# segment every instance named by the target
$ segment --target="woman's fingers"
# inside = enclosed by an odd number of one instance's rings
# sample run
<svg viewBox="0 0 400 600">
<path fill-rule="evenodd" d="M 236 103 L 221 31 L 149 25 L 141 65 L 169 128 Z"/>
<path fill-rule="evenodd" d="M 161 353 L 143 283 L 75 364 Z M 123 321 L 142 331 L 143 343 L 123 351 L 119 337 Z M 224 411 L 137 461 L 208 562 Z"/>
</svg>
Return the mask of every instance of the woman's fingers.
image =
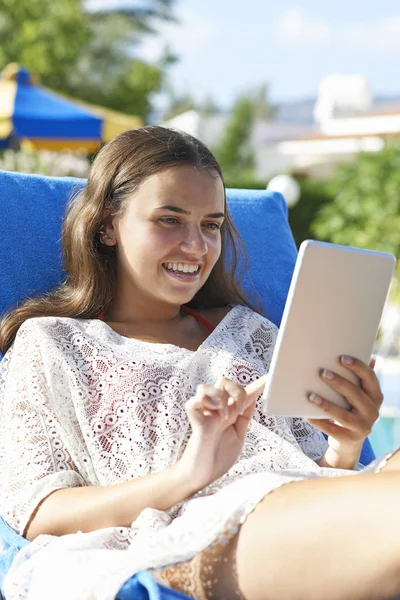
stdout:
<svg viewBox="0 0 400 600">
<path fill-rule="evenodd" d="M 190 405 L 194 410 L 200 410 L 206 416 L 218 413 L 225 420 L 235 422 L 240 415 L 249 418 L 247 413 L 252 414 L 254 410 L 254 403 L 263 390 L 266 382 L 266 375 L 251 383 L 245 388 L 230 379 L 223 377 L 219 378 L 214 386 L 202 384 L 197 387 L 196 394 Z"/>
<path fill-rule="evenodd" d="M 320 395 L 314 393 L 308 394 L 308 399 L 326 414 L 327 419 L 310 419 L 309 422 L 324 433 L 332 436 L 338 441 L 354 441 L 361 440 L 369 435 L 375 422 L 379 416 L 379 409 L 383 399 L 379 383 L 373 370 L 373 363 L 367 365 L 361 361 L 350 357 L 345 356 L 340 359 L 343 365 L 357 375 L 360 381 L 360 386 L 356 385 L 338 374 L 325 369 L 321 373 L 321 378 L 333 389 L 345 398 L 351 406 L 350 410 L 345 409 L 329 401 Z"/>
<path fill-rule="evenodd" d="M 225 390 L 229 395 L 228 404 L 230 405 L 235 404 L 239 414 L 243 415 L 249 408 L 253 408 L 253 404 L 264 390 L 267 380 L 268 375 L 264 375 L 249 384 L 244 388 L 238 384 L 226 378 L 222 378 L 217 382 L 217 386 Z"/>
<path fill-rule="evenodd" d="M 236 416 L 243 413 L 246 409 L 248 404 L 245 390 L 242 386 L 227 378 L 222 377 L 217 380 L 216 385 L 217 388 L 222 390 L 227 393 L 226 406 L 226 411 L 228 416 Z"/>
<path fill-rule="evenodd" d="M 331 427 L 328 424 L 329 431 L 321 428 L 325 420 L 329 419 L 339 423 L 342 428 L 344 428 L 360 437 L 367 437 L 370 433 L 373 425 L 378 415 L 377 411 L 373 412 L 371 411 L 364 416 L 364 415 L 354 411 L 345 409 L 340 406 L 333 403 L 319 395 L 312 393 L 308 395 L 309 401 L 315 405 L 326 414 L 326 419 L 310 419 L 309 422 L 325 433 L 330 434 Z"/>
<path fill-rule="evenodd" d="M 367 365 L 362 361 L 352 357 L 346 356 L 340 357 L 340 361 L 343 366 L 357 375 L 360 380 L 361 388 L 370 399 L 374 402 L 376 406 L 380 407 L 383 401 L 383 396 L 378 379 L 374 371 L 375 359 L 371 360 L 369 365 Z"/>
<path fill-rule="evenodd" d="M 363 388 L 356 385 L 340 375 L 331 371 L 325 369 L 321 371 L 321 377 L 325 383 L 344 397 L 348 401 L 354 412 L 368 416 L 369 415 L 376 420 L 382 400 L 380 399 L 381 393 L 379 385 L 377 389 L 372 393 L 368 394 Z M 365 364 L 365 368 L 369 368 Z"/>
<path fill-rule="evenodd" d="M 197 386 L 193 408 L 202 412 L 204 416 L 218 415 L 223 419 L 226 412 L 227 393 L 222 390 L 210 385 L 205 384 L 201 384 Z"/>
<path fill-rule="evenodd" d="M 242 409 L 244 402 L 245 393 L 243 388 L 234 382 L 225 378 L 220 378 L 214 386 L 203 384 L 197 386 L 196 395 L 197 400 L 194 405 L 195 409 L 202 410 L 205 416 L 218 413 L 221 418 L 226 421 L 239 414 Z"/>
<path fill-rule="evenodd" d="M 269 376 L 267 373 L 266 375 L 262 376 L 249 384 L 245 388 L 246 393 L 247 397 L 247 400 L 250 404 L 254 402 L 263 392 Z"/>
<path fill-rule="evenodd" d="M 306 421 L 325 434 L 335 439 L 339 444 L 356 446 L 360 446 L 360 437 L 357 433 L 346 428 L 337 423 L 332 421 L 328 419 L 306 419 Z"/>
</svg>

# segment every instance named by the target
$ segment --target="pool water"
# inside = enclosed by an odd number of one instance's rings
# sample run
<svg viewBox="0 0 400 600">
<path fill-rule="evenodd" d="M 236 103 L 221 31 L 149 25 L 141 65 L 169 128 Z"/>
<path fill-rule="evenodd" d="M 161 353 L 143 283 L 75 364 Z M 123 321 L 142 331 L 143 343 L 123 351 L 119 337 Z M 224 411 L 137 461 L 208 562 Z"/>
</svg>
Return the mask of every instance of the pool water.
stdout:
<svg viewBox="0 0 400 600">
<path fill-rule="evenodd" d="M 370 439 L 375 455 L 378 456 L 399 446 L 400 446 L 400 416 L 396 417 L 391 417 L 381 416 L 377 423 L 376 423 L 370 436 Z"/>
<path fill-rule="evenodd" d="M 375 454 L 378 456 L 396 447 L 400 446 L 400 373 L 390 373 L 378 375 L 385 398 L 381 411 L 381 416 L 373 428 L 370 438 Z"/>
</svg>

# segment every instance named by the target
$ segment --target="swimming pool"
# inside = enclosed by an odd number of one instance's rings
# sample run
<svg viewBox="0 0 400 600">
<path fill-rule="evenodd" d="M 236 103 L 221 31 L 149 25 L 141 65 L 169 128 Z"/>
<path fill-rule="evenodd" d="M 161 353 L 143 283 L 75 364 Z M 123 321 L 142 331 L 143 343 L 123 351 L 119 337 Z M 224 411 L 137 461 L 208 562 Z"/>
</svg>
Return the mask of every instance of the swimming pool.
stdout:
<svg viewBox="0 0 400 600">
<path fill-rule="evenodd" d="M 397 365 L 383 372 L 378 375 L 385 398 L 384 402 L 381 409 L 381 416 L 373 428 L 370 438 L 374 451 L 377 456 L 391 450 L 396 447 L 400 446 L 400 361 L 396 361 Z"/>
</svg>

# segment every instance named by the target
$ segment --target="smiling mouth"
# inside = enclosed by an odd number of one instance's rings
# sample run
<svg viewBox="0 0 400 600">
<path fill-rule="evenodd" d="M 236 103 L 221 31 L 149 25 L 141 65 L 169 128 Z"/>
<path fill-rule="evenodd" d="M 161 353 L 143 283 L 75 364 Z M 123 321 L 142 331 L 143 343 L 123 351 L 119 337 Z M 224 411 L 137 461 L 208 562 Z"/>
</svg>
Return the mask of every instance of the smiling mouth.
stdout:
<svg viewBox="0 0 400 600">
<path fill-rule="evenodd" d="M 177 280 L 188 282 L 192 282 L 198 280 L 201 269 L 201 265 L 185 265 L 173 263 L 163 263 L 162 266 L 166 273 L 171 277 Z"/>
</svg>

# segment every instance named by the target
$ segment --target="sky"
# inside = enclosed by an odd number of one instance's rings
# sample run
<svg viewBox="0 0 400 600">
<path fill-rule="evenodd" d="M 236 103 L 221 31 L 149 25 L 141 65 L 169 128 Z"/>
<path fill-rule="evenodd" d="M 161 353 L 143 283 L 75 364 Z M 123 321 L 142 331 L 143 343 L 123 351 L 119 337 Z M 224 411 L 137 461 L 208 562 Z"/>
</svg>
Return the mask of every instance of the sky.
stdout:
<svg viewBox="0 0 400 600">
<path fill-rule="evenodd" d="M 179 57 L 179 62 L 170 69 L 170 82 L 178 93 L 188 92 L 200 101 L 209 96 L 221 107 L 228 107 L 237 95 L 256 88 L 263 83 L 269 84 L 271 101 L 278 102 L 315 97 L 322 77 L 331 74 L 360 74 L 366 77 L 373 95 L 400 95 L 400 0 L 338 0 L 331 2 L 320 0 L 306 0 L 292 2 L 280 0 L 177 0 L 174 11 L 178 24 L 161 24 L 159 37 L 148 38 L 140 48 L 140 55 L 149 60 L 157 59 L 166 43 Z M 145 4 L 146 0 L 87 0 L 94 5 L 130 5 Z"/>
</svg>

